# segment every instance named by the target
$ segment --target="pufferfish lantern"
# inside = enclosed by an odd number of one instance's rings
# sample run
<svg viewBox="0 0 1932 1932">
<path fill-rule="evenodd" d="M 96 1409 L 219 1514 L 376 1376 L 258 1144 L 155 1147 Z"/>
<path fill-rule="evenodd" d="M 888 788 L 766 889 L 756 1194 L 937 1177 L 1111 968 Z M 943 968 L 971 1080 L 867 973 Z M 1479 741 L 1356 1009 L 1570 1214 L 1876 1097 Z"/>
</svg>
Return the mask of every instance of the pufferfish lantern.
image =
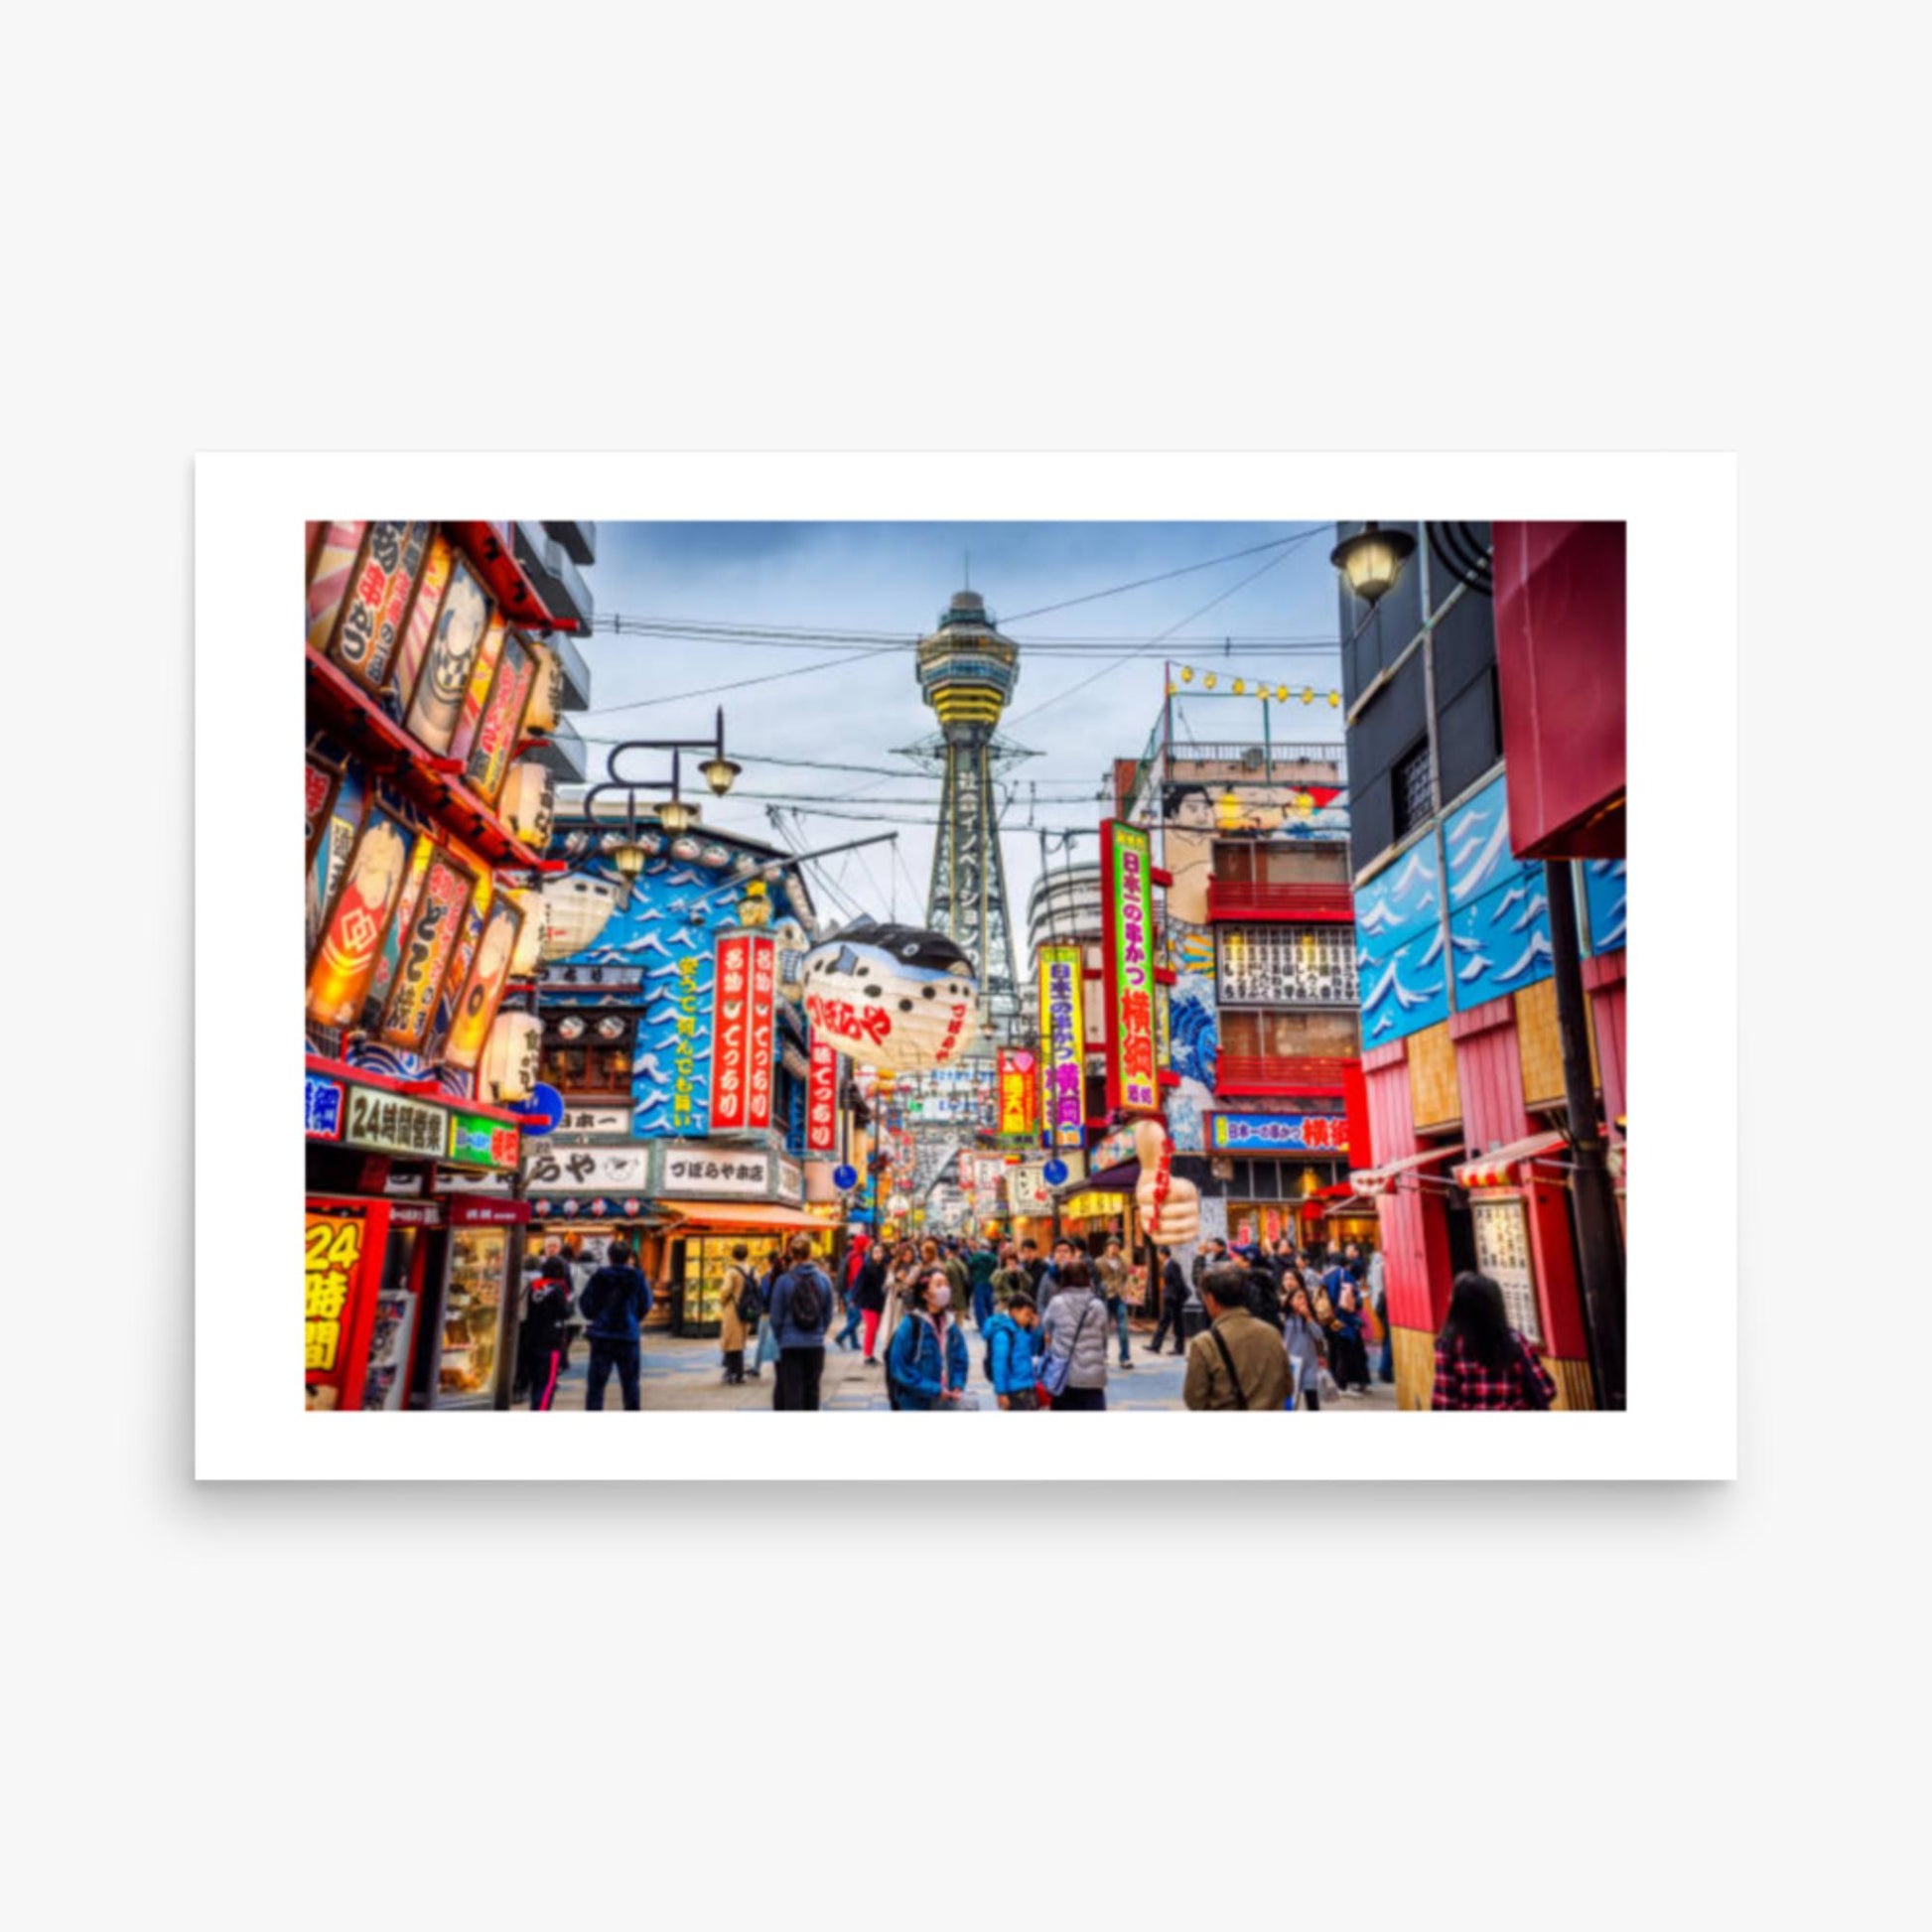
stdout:
<svg viewBox="0 0 1932 1932">
<path fill-rule="evenodd" d="M 951 938 L 934 931 L 862 919 L 824 940 L 805 957 L 803 977 L 804 1001 L 815 1035 L 862 1064 L 893 1071 L 915 1071 L 955 1063 L 972 1044 L 978 1033 L 978 982 L 970 959 Z"/>
</svg>

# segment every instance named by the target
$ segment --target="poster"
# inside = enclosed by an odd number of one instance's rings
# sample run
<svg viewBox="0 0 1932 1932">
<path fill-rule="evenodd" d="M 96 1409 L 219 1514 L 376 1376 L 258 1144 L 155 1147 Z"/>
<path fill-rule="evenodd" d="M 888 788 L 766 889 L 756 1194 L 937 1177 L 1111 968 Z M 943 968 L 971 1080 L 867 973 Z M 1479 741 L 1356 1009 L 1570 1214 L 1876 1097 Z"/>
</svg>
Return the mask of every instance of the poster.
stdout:
<svg viewBox="0 0 1932 1932">
<path fill-rule="evenodd" d="M 308 1408 L 337 1410 L 359 1407 L 374 1306 L 375 1277 L 381 1261 L 390 1210 L 387 1203 L 313 1198 L 308 1205 L 305 1230 L 305 1376 Z"/>
<path fill-rule="evenodd" d="M 506 984 L 524 914 L 507 894 L 497 894 L 483 924 L 483 929 L 466 981 L 461 990 L 443 1053 L 445 1062 L 467 1070 L 476 1067 Z"/>
<path fill-rule="evenodd" d="M 475 882 L 473 875 L 445 852 L 434 850 L 425 839 L 424 847 L 433 851 L 405 937 L 398 950 L 398 963 L 380 1023 L 379 1036 L 383 1043 L 414 1050 L 423 1044 L 442 983 L 460 934 Z"/>
<path fill-rule="evenodd" d="M 402 891 L 408 860 L 408 835 L 389 818 L 378 811 L 366 823 L 341 889 L 327 918 L 310 974 L 307 1007 L 309 1017 L 320 1025 L 341 1029 L 354 1024 L 377 961 L 378 949 Z"/>
<path fill-rule="evenodd" d="M 457 559 L 433 629 L 423 670 L 406 716 L 406 727 L 434 754 L 448 753 L 490 615 L 490 603 L 482 585 L 465 562 Z"/>
<path fill-rule="evenodd" d="M 507 636 L 507 621 L 499 611 L 490 616 L 483 640 L 474 659 L 471 674 L 449 747 L 449 756 L 468 761 L 476 743 L 485 707 Z"/>
<path fill-rule="evenodd" d="M 486 802 L 493 805 L 518 740 L 535 666 L 521 638 L 512 632 L 504 641 L 493 682 L 469 759 L 465 777 Z"/>
<path fill-rule="evenodd" d="M 429 539 L 414 598 L 408 613 L 394 668 L 393 686 L 406 712 L 413 699 L 450 580 L 455 554 L 449 540 L 438 531 Z"/>
<path fill-rule="evenodd" d="M 311 571 L 307 599 L 307 646 L 319 652 L 326 651 L 348 588 L 367 524 L 362 521 L 329 522 Z"/>
</svg>

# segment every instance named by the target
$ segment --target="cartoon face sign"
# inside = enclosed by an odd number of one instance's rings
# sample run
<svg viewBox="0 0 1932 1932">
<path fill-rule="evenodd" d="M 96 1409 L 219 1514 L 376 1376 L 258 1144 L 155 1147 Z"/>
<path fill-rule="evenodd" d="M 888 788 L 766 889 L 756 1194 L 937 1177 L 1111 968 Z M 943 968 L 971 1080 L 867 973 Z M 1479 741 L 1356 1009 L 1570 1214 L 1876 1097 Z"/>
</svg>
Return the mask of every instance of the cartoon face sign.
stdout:
<svg viewBox="0 0 1932 1932">
<path fill-rule="evenodd" d="M 806 1008 L 816 1035 L 863 1064 L 894 1070 L 915 1070 L 951 1064 L 971 1046 L 979 1029 L 978 982 L 970 960 L 956 943 L 939 932 L 861 920 L 817 946 L 804 961 L 803 986 Z"/>
</svg>

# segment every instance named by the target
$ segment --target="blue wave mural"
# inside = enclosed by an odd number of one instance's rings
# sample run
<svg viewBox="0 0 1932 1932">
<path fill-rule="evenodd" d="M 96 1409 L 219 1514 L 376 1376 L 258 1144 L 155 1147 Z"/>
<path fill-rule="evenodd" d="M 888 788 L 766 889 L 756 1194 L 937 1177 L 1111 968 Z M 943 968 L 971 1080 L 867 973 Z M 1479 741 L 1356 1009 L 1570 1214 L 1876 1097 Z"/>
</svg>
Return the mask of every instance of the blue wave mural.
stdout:
<svg viewBox="0 0 1932 1932">
<path fill-rule="evenodd" d="M 1444 967 L 1442 860 L 1434 830 L 1355 895 L 1355 920 L 1364 1049 L 1406 1036 L 1445 1020 L 1449 1010 L 1448 978 Z"/>
<path fill-rule="evenodd" d="M 1627 899 L 1626 861 L 1616 860 L 1587 860 L 1585 865 L 1585 888 L 1589 951 L 1599 954 L 1619 949 L 1627 944 Z"/>
<path fill-rule="evenodd" d="M 595 944 L 562 963 L 641 968 L 644 975 L 632 1070 L 632 1135 L 638 1139 L 703 1137 L 709 1126 L 714 928 L 731 921 L 732 897 L 714 890 L 723 882 L 720 874 L 659 856 L 648 859 L 624 905 L 614 911 Z"/>
<path fill-rule="evenodd" d="M 1501 775 L 1444 821 L 1444 840 L 1448 869 L 1451 969 L 1455 1008 L 1464 1012 L 1552 976 L 1553 965 L 1543 864 L 1517 858 L 1509 849 L 1506 776 Z"/>
</svg>

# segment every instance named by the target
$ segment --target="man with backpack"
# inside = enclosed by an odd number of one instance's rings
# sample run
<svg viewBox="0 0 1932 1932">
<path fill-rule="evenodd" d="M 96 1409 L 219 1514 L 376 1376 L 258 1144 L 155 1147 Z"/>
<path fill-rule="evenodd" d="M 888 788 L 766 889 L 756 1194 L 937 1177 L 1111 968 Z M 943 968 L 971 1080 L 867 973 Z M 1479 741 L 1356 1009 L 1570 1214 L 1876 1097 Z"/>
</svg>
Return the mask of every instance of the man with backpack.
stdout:
<svg viewBox="0 0 1932 1932">
<path fill-rule="evenodd" d="M 620 1379 L 624 1410 L 640 1410 L 640 1328 L 652 1306 L 652 1294 L 644 1275 L 632 1265 L 629 1247 L 622 1240 L 611 1242 L 606 1263 L 591 1276 L 580 1305 L 587 1323 L 590 1349 L 586 1410 L 602 1411 L 609 1378 L 615 1367 Z"/>
<path fill-rule="evenodd" d="M 775 1282 L 769 1314 L 778 1349 L 774 1410 L 817 1410 L 825 1355 L 825 1338 L 832 1311 L 833 1293 L 831 1281 L 813 1260 L 811 1236 L 799 1232 L 788 1243 L 789 1268 Z"/>
</svg>

